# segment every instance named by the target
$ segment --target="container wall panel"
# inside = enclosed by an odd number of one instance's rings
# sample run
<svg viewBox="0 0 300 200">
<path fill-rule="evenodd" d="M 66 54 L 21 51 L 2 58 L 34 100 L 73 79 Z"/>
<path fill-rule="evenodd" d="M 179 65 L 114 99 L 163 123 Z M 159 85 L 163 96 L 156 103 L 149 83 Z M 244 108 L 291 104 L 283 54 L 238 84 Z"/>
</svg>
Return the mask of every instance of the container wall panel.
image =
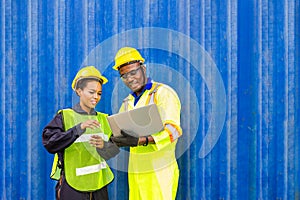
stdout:
<svg viewBox="0 0 300 200">
<path fill-rule="evenodd" d="M 59 109 L 73 106 L 78 100 L 71 88 L 72 80 L 79 69 L 86 65 L 94 65 L 110 80 L 104 87 L 101 101 L 97 106 L 97 110 L 110 114 L 116 113 L 123 99 L 129 91 L 122 83 L 117 72 L 112 69 L 116 52 L 121 46 L 132 46 L 138 49 L 146 60 L 147 74 L 157 81 L 166 83 L 174 88 L 178 94 L 182 104 L 181 119 L 183 134 L 177 145 L 177 159 L 180 170 L 180 175 L 177 200 L 238 199 L 300 199 L 300 116 L 299 87 L 300 15 L 300 4 L 298 0 L 241 0 L 207 1 L 203 0 L 141 1 L 92 0 L 67 1 L 51 0 L 45 1 L 31 0 L 25 1 L 1 0 L 0 6 L 1 66 L 1 91 L 0 95 L 1 105 L 0 123 L 1 127 L 1 165 L 0 199 L 55 199 L 54 190 L 55 182 L 49 178 L 52 164 L 53 155 L 47 152 L 43 146 L 41 137 L 43 128 L 54 116 Z M 128 190 L 126 164 L 117 159 L 111 159 L 109 163 L 115 175 L 115 179 L 109 186 L 110 199 L 128 199 Z"/>
</svg>

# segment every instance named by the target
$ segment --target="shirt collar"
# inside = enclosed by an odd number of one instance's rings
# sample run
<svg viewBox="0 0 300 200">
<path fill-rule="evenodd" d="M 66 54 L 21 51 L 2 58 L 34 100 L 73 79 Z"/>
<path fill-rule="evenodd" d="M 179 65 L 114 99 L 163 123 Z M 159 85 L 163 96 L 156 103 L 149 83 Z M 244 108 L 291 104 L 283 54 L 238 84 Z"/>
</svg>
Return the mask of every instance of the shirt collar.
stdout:
<svg viewBox="0 0 300 200">
<path fill-rule="evenodd" d="M 145 84 L 143 89 L 140 95 L 138 96 L 141 96 L 146 90 L 150 90 L 152 87 L 152 80 L 153 79 L 149 78 L 147 79 L 147 83 Z M 135 98 L 139 97 L 133 92 L 131 92 L 131 95 Z"/>
</svg>

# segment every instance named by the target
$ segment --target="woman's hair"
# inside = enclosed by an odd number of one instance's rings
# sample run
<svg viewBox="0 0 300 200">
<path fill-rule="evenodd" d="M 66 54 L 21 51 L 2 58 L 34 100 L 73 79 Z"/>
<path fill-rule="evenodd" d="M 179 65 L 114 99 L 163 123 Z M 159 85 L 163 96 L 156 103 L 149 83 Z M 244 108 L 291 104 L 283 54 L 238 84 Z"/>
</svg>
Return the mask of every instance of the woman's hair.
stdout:
<svg viewBox="0 0 300 200">
<path fill-rule="evenodd" d="M 103 80 L 91 77 L 89 78 L 85 78 L 78 80 L 77 84 L 76 82 L 76 88 L 74 89 L 78 90 L 76 89 L 81 89 L 83 90 L 86 86 L 88 82 L 93 81 L 98 81 L 101 85 L 103 84 Z"/>
</svg>

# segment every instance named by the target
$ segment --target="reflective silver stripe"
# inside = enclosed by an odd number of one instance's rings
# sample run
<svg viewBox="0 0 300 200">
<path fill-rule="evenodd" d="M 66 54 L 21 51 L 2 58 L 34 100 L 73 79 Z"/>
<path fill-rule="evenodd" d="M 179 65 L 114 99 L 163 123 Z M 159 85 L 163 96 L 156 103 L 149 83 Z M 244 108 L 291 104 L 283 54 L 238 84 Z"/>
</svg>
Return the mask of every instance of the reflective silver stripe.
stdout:
<svg viewBox="0 0 300 200">
<path fill-rule="evenodd" d="M 100 164 L 94 165 L 89 166 L 80 168 L 76 168 L 76 176 L 79 176 L 93 173 L 98 172 L 102 169 L 106 168 L 107 166 L 106 167 L 106 162 L 101 162 Z"/>
<path fill-rule="evenodd" d="M 150 95 L 150 99 L 148 104 L 153 104 L 154 102 L 154 95 L 157 91 L 157 90 L 160 85 L 161 84 L 157 84 L 153 90 L 154 91 L 151 91 L 149 95 Z"/>
<path fill-rule="evenodd" d="M 123 100 L 124 106 L 124 110 L 127 111 L 128 111 L 128 104 L 129 98 L 128 97 Z"/>
<path fill-rule="evenodd" d="M 154 103 L 154 93 L 149 94 L 151 95 L 150 98 L 148 105 L 149 103 L 149 105 Z"/>
<path fill-rule="evenodd" d="M 180 137 L 180 135 L 176 128 L 173 126 L 169 124 L 166 124 L 166 127 L 169 131 L 170 129 L 170 133 L 171 131 L 173 138 L 172 136 L 173 140 L 175 140 Z"/>
<path fill-rule="evenodd" d="M 97 135 L 101 137 L 103 137 L 101 138 L 105 141 L 108 141 L 108 136 L 103 133 L 95 133 L 93 134 L 83 134 L 79 137 L 76 139 L 74 143 L 83 142 L 88 142 L 91 138 L 92 135 Z"/>
</svg>

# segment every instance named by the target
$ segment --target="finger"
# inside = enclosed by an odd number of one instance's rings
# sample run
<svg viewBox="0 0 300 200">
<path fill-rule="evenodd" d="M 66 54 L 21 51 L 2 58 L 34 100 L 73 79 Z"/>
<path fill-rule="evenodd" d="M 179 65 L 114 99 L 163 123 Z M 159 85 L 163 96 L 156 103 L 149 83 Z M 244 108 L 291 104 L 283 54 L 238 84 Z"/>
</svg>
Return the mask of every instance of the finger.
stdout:
<svg viewBox="0 0 300 200">
<path fill-rule="evenodd" d="M 91 139 L 89 141 L 90 144 L 95 145 L 98 143 L 97 140 Z"/>
<path fill-rule="evenodd" d="M 93 125 L 99 128 L 101 127 L 101 124 L 96 120 L 91 120 Z"/>
<path fill-rule="evenodd" d="M 86 127 L 92 128 L 95 127 L 99 128 L 101 125 L 97 120 L 88 120 L 83 123 Z"/>
<path fill-rule="evenodd" d="M 100 126 L 92 122 L 88 124 L 87 127 L 88 128 L 95 129 L 100 128 Z"/>
<path fill-rule="evenodd" d="M 91 138 L 97 140 L 103 140 L 103 138 L 101 136 L 97 135 L 92 135 Z"/>
<path fill-rule="evenodd" d="M 101 148 L 101 150 L 104 146 L 103 142 L 102 144 L 100 143 L 99 143 L 97 144 L 96 145 L 97 148 Z"/>
<path fill-rule="evenodd" d="M 95 141 L 90 141 L 89 143 L 93 146 L 99 148 L 103 148 L 104 147 L 104 143 L 103 142 Z"/>
<path fill-rule="evenodd" d="M 89 122 L 89 126 L 92 128 L 100 128 L 100 123 L 98 121 L 94 120 L 90 120 Z"/>
<path fill-rule="evenodd" d="M 91 136 L 90 141 L 89 139 L 90 143 L 101 144 L 105 142 L 103 140 L 100 136 L 96 137 L 95 137 Z"/>
<path fill-rule="evenodd" d="M 103 143 L 105 142 L 101 139 L 97 140 L 97 143 L 101 145 L 105 144 Z"/>
</svg>

